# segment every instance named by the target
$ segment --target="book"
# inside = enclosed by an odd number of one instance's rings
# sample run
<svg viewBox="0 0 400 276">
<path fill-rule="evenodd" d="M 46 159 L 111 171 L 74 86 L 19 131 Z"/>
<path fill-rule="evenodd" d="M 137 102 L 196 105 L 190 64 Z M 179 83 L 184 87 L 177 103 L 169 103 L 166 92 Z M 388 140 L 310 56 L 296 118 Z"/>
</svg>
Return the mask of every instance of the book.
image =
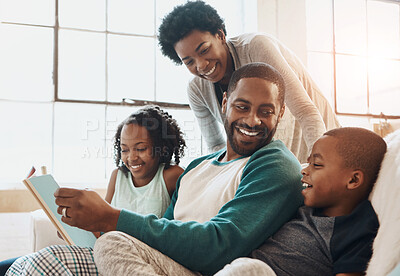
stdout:
<svg viewBox="0 0 400 276">
<path fill-rule="evenodd" d="M 33 195 L 65 241 L 70 245 L 75 245 L 83 247 L 89 247 L 93 248 L 96 240 L 96 238 L 93 233 L 76 227 L 71 226 L 61 221 L 61 215 L 57 213 L 58 204 L 56 206 L 54 194 L 59 187 L 58 183 L 55 180 L 52 175 L 48 174 L 39 176 L 32 176 L 34 172 L 34 167 L 27 178 L 22 181 L 28 189 Z"/>
</svg>

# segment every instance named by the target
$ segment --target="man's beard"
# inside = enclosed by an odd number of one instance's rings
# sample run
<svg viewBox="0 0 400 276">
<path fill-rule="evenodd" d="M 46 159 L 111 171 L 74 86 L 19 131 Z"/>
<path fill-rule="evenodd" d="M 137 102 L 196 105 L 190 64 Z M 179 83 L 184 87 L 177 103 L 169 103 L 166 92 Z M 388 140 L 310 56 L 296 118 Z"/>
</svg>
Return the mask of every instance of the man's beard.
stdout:
<svg viewBox="0 0 400 276">
<path fill-rule="evenodd" d="M 242 156 L 250 156 L 259 149 L 268 144 L 272 139 L 276 131 L 278 123 L 275 126 L 271 131 L 267 127 L 263 128 L 252 128 L 243 124 L 239 124 L 236 122 L 229 124 L 227 119 L 225 119 L 224 126 L 227 135 L 228 141 L 230 145 L 234 152 Z M 258 138 L 258 143 L 249 149 L 241 147 L 238 143 L 234 138 L 235 128 L 239 125 L 244 128 L 246 128 L 250 131 L 260 131 L 264 133 Z"/>
</svg>

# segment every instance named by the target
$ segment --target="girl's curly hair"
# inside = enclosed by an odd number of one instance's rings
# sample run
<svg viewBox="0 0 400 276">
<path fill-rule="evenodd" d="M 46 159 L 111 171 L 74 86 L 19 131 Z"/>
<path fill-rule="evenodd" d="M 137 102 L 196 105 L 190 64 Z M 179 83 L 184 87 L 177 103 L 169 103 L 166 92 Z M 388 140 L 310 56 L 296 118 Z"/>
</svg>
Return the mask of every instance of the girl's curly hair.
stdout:
<svg viewBox="0 0 400 276">
<path fill-rule="evenodd" d="M 172 118 L 168 113 L 164 111 L 158 106 L 152 105 L 148 105 L 132 114 L 121 123 L 118 126 L 114 139 L 114 160 L 117 167 L 121 169 L 124 173 L 128 173 L 128 169 L 123 163 L 121 159 L 121 147 L 120 143 L 122 129 L 124 125 L 135 124 L 146 128 L 153 142 L 153 154 L 159 158 L 159 164 L 164 163 L 166 168 L 170 167 L 173 154 L 174 156 L 174 164 L 178 165 L 181 157 L 183 157 L 186 144 L 182 132 L 175 119 Z"/>
<path fill-rule="evenodd" d="M 163 18 L 162 23 L 159 28 L 159 36 L 158 34 L 159 44 L 163 55 L 168 57 L 178 65 L 182 64 L 181 60 L 174 49 L 175 44 L 189 34 L 192 30 L 207 31 L 214 35 L 222 30 L 226 36 L 227 32 L 225 27 L 224 20 L 219 15 L 215 9 L 202 1 L 190 1 L 184 4 L 176 6 L 170 13 Z"/>
</svg>

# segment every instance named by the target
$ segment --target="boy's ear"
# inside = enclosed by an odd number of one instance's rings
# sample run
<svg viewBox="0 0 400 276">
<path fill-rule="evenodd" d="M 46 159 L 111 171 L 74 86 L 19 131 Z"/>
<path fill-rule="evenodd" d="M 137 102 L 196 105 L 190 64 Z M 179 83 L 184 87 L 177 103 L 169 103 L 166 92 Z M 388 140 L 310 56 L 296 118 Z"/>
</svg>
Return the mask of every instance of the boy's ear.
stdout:
<svg viewBox="0 0 400 276">
<path fill-rule="evenodd" d="M 227 105 L 227 92 L 225 92 L 223 93 L 222 108 L 222 113 L 224 114 L 226 113 Z"/>
<path fill-rule="evenodd" d="M 347 189 L 352 190 L 357 188 L 361 186 L 364 182 L 364 173 L 360 170 L 356 170 L 352 172 L 351 177 L 347 184 Z"/>
</svg>

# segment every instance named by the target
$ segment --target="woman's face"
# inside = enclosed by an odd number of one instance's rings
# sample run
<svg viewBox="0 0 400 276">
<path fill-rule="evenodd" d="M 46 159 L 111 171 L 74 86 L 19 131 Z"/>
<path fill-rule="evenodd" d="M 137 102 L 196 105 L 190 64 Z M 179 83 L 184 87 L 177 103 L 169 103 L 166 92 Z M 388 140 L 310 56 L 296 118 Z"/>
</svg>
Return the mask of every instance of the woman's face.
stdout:
<svg viewBox="0 0 400 276">
<path fill-rule="evenodd" d="M 214 35 L 209 32 L 205 32 L 197 30 L 193 30 L 193 31 L 176 43 L 174 49 L 182 61 L 193 75 L 197 76 L 210 81 L 214 83 L 219 82 L 222 84 L 228 84 L 232 71 L 232 63 L 227 45 L 226 44 L 225 36 L 222 31 Z"/>
</svg>

